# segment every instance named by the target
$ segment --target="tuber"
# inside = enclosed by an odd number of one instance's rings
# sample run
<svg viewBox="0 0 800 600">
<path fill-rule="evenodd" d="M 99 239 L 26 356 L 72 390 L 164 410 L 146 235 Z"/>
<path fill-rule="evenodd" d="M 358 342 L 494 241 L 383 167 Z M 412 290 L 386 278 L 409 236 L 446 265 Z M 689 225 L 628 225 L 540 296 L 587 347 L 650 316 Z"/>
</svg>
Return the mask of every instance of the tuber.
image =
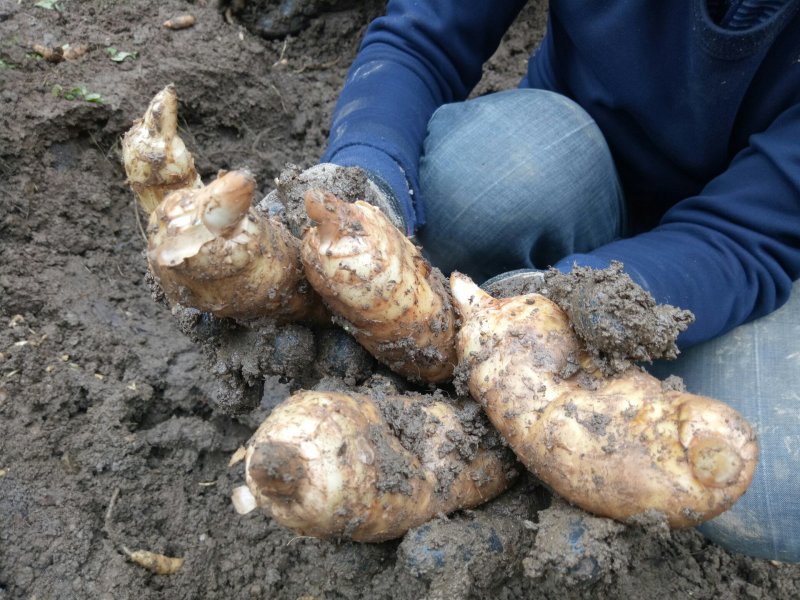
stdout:
<svg viewBox="0 0 800 600">
<path fill-rule="evenodd" d="M 572 330 L 566 314 L 553 302 L 535 293 L 501 300 L 492 298 L 462 274 L 452 274 L 451 285 L 454 302 L 464 322 L 458 336 L 459 371 L 464 373 L 471 395 L 483 405 L 490 419 L 526 467 L 563 498 L 593 513 L 626 522 L 649 511 L 663 512 L 671 527 L 692 527 L 725 511 L 743 494 L 753 477 L 758 451 L 753 431 L 743 417 L 727 405 L 712 399 L 666 388 L 659 380 L 635 366 L 613 377 L 604 377 L 594 370 L 588 354 Z"/>
<path fill-rule="evenodd" d="M 150 214 L 169 192 L 186 188 L 201 188 L 202 183 L 195 169 L 194 160 L 182 140 L 177 134 L 177 116 L 178 100 L 174 85 L 168 85 L 153 98 L 141 120 L 137 120 L 123 138 L 122 143 L 123 161 L 129 184 L 146 213 Z"/>
<path fill-rule="evenodd" d="M 195 25 L 196 21 L 195 17 L 190 14 L 183 14 L 169 19 L 163 23 L 163 27 L 173 30 L 179 30 L 186 29 Z"/>
<path fill-rule="evenodd" d="M 396 372 L 416 381 L 443 382 L 451 379 L 455 363 L 455 318 L 444 278 L 422 256 L 419 250 L 376 207 L 364 202 L 347 203 L 326 192 L 310 189 L 305 196 L 305 206 L 309 217 L 318 224 L 306 231 L 303 237 L 302 258 L 308 280 L 346 329 L 379 360 Z"/>
<path fill-rule="evenodd" d="M 503 491 L 513 479 L 513 459 L 489 424 L 483 424 L 480 408 L 467 398 L 460 405 L 430 396 L 351 395 L 334 392 L 300 391 L 279 405 L 253 435 L 246 456 L 246 481 L 257 505 L 269 511 L 275 520 L 299 534 L 325 538 L 347 538 L 363 542 L 378 542 L 402 536 L 407 531 L 439 514 L 479 505 Z M 241 512 L 246 511 L 250 501 L 238 489 L 233 496 Z"/>
<path fill-rule="evenodd" d="M 299 242 L 279 221 L 262 216 L 250 206 L 256 183 L 247 171 L 224 172 L 206 188 L 178 190 L 169 195 L 151 214 L 148 230 L 148 263 L 169 301 L 222 317 L 244 318 L 270 317 L 283 320 L 323 320 L 326 314 L 320 300 L 305 281 L 299 257 Z"/>
<path fill-rule="evenodd" d="M 205 188 L 195 170 L 193 158 L 177 134 L 177 96 L 173 85 L 169 85 L 153 98 L 142 120 L 137 121 L 122 139 L 123 159 L 131 188 L 149 217 L 147 262 L 168 300 L 219 317 L 245 319 L 268 317 L 284 320 L 327 321 L 328 316 L 320 300 L 305 281 L 300 256 L 300 243 L 278 219 L 266 217 L 251 206 L 255 188 L 254 177 L 246 171 L 221 172 L 216 180 Z"/>
</svg>

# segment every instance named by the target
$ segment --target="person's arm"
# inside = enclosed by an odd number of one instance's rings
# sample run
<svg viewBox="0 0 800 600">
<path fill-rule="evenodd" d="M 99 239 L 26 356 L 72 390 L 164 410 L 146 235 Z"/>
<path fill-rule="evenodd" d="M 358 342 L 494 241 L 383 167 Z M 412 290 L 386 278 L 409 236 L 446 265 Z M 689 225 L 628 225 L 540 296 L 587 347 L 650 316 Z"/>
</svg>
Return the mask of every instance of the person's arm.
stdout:
<svg viewBox="0 0 800 600">
<path fill-rule="evenodd" d="M 573 264 L 603 268 L 612 260 L 622 261 L 625 271 L 658 300 L 695 312 L 696 321 L 679 339 L 679 346 L 686 347 L 716 337 L 738 325 L 774 311 L 788 299 L 794 280 L 800 278 L 800 103 L 780 115 L 766 131 L 751 137 L 749 145 L 736 156 L 726 171 L 711 181 L 700 194 L 680 202 L 667 212 L 658 227 L 646 233 L 603 246 L 588 254 L 567 256 L 556 265 L 560 270 L 569 270 Z"/>
<path fill-rule="evenodd" d="M 367 30 L 358 55 L 351 68 L 333 115 L 328 148 L 321 161 L 346 166 L 360 166 L 390 188 L 401 206 L 409 234 L 425 221 L 419 198 L 418 163 L 428 121 L 436 108 L 446 103 L 465 99 L 481 77 L 482 65 L 496 49 L 503 35 L 524 4 L 526 0 L 459 2 L 455 0 L 390 0 L 386 15 L 375 20 Z"/>
</svg>

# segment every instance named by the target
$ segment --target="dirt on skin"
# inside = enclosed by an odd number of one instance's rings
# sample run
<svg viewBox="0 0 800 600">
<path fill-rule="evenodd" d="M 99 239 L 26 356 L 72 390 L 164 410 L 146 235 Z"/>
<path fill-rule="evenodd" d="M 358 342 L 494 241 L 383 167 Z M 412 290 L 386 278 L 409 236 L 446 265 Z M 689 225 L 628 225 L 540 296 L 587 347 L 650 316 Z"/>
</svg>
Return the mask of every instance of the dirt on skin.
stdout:
<svg viewBox="0 0 800 600">
<path fill-rule="evenodd" d="M 669 532 L 652 525 L 629 527 L 589 516 L 556 500 L 531 476 L 524 475 L 510 491 L 481 508 L 441 518 L 410 531 L 402 540 L 372 545 L 299 538 L 257 512 L 241 518 L 231 508 L 230 491 L 243 481 L 242 465 L 228 466 L 229 459 L 276 403 L 297 387 L 346 388 L 373 379 L 374 363 L 338 334 L 279 330 L 267 324 L 250 332 L 252 343 L 224 344 L 210 361 L 166 307 L 151 300 L 145 277 L 141 222 L 119 162 L 119 138 L 161 87 L 175 82 L 180 98 L 180 129 L 206 182 L 220 169 L 249 167 L 265 195 L 286 163 L 309 167 L 321 154 L 333 105 L 367 22 L 383 9 L 383 2 L 366 0 L 346 9 L 311 17 L 307 29 L 284 40 L 264 41 L 206 1 L 149 0 L 41 3 L 0 0 L 0 595 L 1 599 L 364 598 L 676 598 L 791 598 L 800 596 L 800 568 L 734 555 L 712 545 L 694 531 Z M 486 70 L 477 94 L 514 86 L 544 28 L 545 6 L 531 2 Z M 252 376 L 254 410 L 235 416 L 215 402 L 218 386 L 267 370 L 263 383 Z M 177 574 L 160 577 L 127 560 L 120 545 L 185 558 Z M 31 46 L 88 45 L 87 53 L 55 64 L 36 57 Z M 186 12 L 195 16 L 195 26 L 177 31 L 162 28 L 163 21 Z M 292 351 L 281 355 L 273 341 L 282 335 Z M 404 389 L 405 383 L 386 375 L 384 387 Z"/>
</svg>

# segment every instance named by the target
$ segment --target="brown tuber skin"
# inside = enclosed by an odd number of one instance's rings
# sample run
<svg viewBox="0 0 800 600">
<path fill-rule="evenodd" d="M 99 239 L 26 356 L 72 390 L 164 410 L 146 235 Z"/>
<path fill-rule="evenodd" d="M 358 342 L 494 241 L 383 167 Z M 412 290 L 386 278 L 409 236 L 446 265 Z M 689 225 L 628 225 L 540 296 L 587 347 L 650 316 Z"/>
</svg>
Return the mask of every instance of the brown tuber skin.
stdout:
<svg viewBox="0 0 800 600">
<path fill-rule="evenodd" d="M 729 509 L 748 487 L 755 469 L 758 450 L 753 431 L 743 417 L 727 405 L 713 399 L 664 388 L 659 380 L 635 367 L 609 379 L 580 369 L 590 364 L 563 311 L 543 296 L 532 294 L 499 300 L 490 297 L 464 275 L 452 274 L 451 283 L 454 302 L 464 321 L 458 336 L 458 352 L 471 395 L 483 405 L 489 417 L 526 467 L 565 499 L 595 514 L 626 521 L 652 510 L 665 514 L 670 527 L 692 527 Z"/>
<path fill-rule="evenodd" d="M 311 189 L 305 195 L 305 206 L 309 217 L 318 224 L 306 232 L 303 237 L 302 258 L 308 280 L 331 310 L 345 321 L 342 325 L 379 360 L 396 372 L 412 380 L 438 383 L 450 380 L 455 366 L 455 318 L 444 278 L 426 262 L 417 248 L 375 207 L 364 202 L 347 203 L 326 192 Z"/>
<path fill-rule="evenodd" d="M 223 173 L 206 188 L 179 190 L 168 196 L 151 215 L 148 230 L 148 263 L 170 302 L 177 303 L 222 317 L 243 319 L 270 317 L 282 320 L 326 320 L 326 313 L 318 297 L 307 285 L 299 258 L 299 243 L 280 222 L 260 215 L 250 206 L 256 183 L 246 170 Z"/>
<path fill-rule="evenodd" d="M 421 440 L 414 445 L 414 453 L 405 448 L 384 418 L 376 401 L 366 395 L 305 391 L 295 394 L 275 409 L 253 436 L 246 455 L 246 479 L 257 505 L 269 511 L 278 522 L 299 534 L 325 538 L 347 538 L 362 542 L 379 542 L 400 537 L 408 530 L 429 520 L 436 515 L 475 506 L 492 498 L 507 488 L 513 477 L 513 461 L 503 448 L 478 446 L 468 461 L 451 440 L 465 432 L 455 405 L 443 401 L 403 396 L 381 398 L 400 412 L 421 409 L 424 419 Z"/>
</svg>

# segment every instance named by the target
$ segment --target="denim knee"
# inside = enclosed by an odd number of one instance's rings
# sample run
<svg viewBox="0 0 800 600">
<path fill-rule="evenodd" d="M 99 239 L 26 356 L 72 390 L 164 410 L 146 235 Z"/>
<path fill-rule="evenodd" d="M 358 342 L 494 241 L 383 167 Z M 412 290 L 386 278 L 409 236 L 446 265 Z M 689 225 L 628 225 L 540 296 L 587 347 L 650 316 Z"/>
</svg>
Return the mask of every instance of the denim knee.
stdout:
<svg viewBox="0 0 800 600">
<path fill-rule="evenodd" d="M 660 378 L 674 373 L 682 377 L 689 391 L 709 396 L 728 403 L 744 415 L 754 427 L 760 447 L 759 461 L 750 488 L 730 510 L 698 528 L 707 538 L 729 550 L 757 557 L 788 562 L 800 562 L 800 399 L 797 392 L 800 386 L 800 283 L 795 282 L 789 301 L 778 311 L 737 328 L 725 335 L 685 351 L 677 361 L 657 363 L 651 370 Z"/>
<path fill-rule="evenodd" d="M 544 268 L 568 254 L 588 251 L 621 236 L 624 219 L 622 195 L 611 155 L 599 128 L 584 110 L 566 97 L 544 90 L 518 89 L 442 106 L 431 118 L 420 164 L 421 189 L 427 221 L 418 236 L 429 259 L 444 271 L 461 270 L 479 281 L 501 272 L 521 268 Z"/>
</svg>

